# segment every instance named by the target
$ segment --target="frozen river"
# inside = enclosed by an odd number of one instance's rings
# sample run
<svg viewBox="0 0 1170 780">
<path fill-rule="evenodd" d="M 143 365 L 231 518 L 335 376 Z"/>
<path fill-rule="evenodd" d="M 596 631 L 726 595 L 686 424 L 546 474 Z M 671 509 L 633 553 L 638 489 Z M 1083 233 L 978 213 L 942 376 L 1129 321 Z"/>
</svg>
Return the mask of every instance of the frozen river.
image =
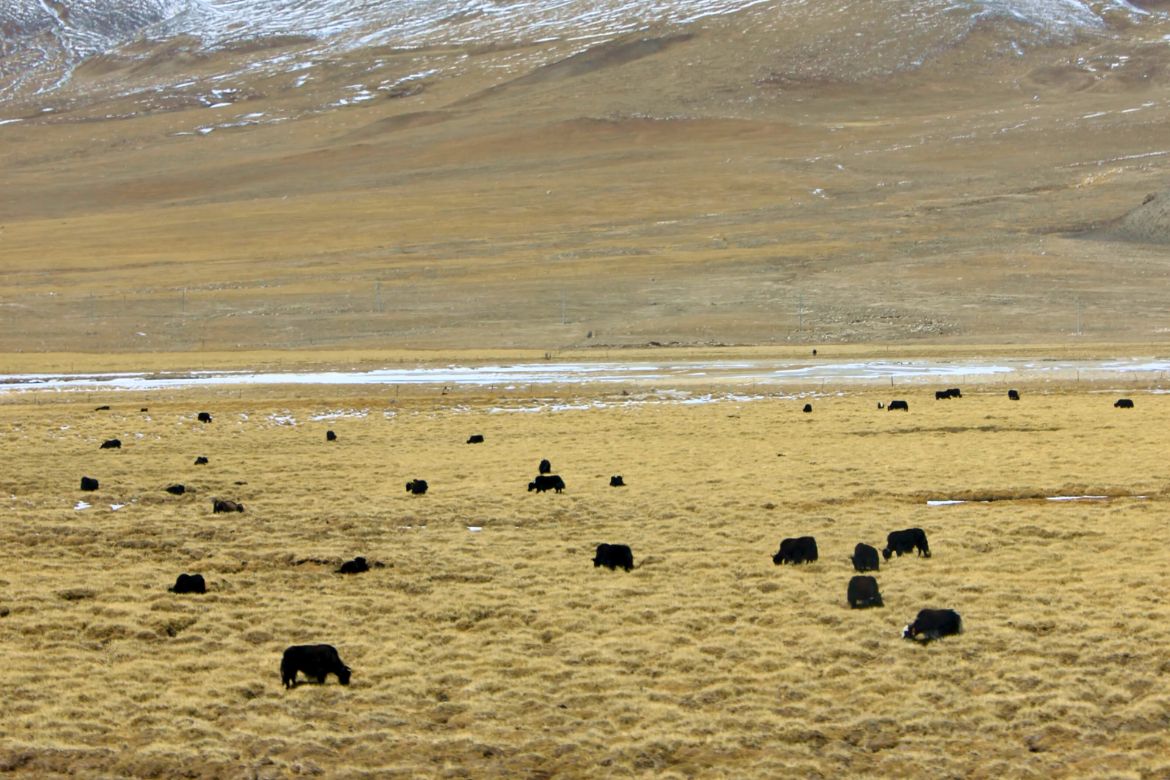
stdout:
<svg viewBox="0 0 1170 780">
<path fill-rule="evenodd" d="M 453 365 L 344 371 L 296 372 L 205 371 L 144 373 L 136 372 L 80 374 L 0 374 L 0 394 L 37 390 L 78 391 L 120 390 L 145 391 L 165 389 L 257 385 L 430 385 L 446 387 L 492 387 L 507 389 L 549 385 L 634 384 L 683 389 L 705 386 L 844 386 L 856 384 L 1003 383 L 1031 381 L 1106 380 L 1114 378 L 1125 383 L 1160 380 L 1170 368 L 1168 359 L 1054 360 L 1004 358 L 995 360 L 892 360 L 848 361 L 823 360 L 799 361 L 756 360 L 736 361 L 577 362 L 573 363 L 546 362 L 469 366 Z"/>
</svg>

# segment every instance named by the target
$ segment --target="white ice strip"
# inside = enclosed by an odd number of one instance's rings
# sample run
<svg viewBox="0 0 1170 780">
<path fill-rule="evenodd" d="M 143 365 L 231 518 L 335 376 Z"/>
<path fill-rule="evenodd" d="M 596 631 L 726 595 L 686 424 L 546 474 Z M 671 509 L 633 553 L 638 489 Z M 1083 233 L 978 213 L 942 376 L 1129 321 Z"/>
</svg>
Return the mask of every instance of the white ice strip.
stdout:
<svg viewBox="0 0 1170 780">
<path fill-rule="evenodd" d="M 1048 501 L 1059 502 L 1094 501 L 1106 501 L 1112 497 L 1104 495 L 1074 495 L 1072 496 L 1048 496 L 1043 498 Z M 993 503 L 989 500 L 973 500 L 943 499 L 941 500 L 927 500 L 926 505 L 931 506 L 946 506 L 973 503 Z M 1018 499 L 1004 498 L 996 501 L 1030 500 L 1037 497 L 1028 496 Z M 1138 496 L 1134 498 L 1145 498 L 1145 496 Z"/>
<path fill-rule="evenodd" d="M 470 532 L 480 532 L 483 530 L 482 527 L 476 526 L 468 526 L 467 529 Z"/>
<path fill-rule="evenodd" d="M 310 416 L 310 421 L 318 421 L 351 418 L 362 419 L 368 416 L 370 410 L 339 410 L 315 414 Z"/>
<path fill-rule="evenodd" d="M 975 361 L 838 361 L 822 358 L 814 362 L 751 361 L 592 363 L 534 363 L 505 365 L 396 368 L 365 371 L 288 372 L 195 371 L 183 373 L 31 374 L 0 374 L 0 393 L 28 390 L 153 390 L 186 387 L 267 385 L 432 385 L 504 388 L 548 384 L 663 383 L 662 392 L 671 389 L 671 385 L 719 384 L 764 385 L 819 382 L 961 381 L 965 378 L 1001 377 L 1004 381 L 1031 376 L 1042 379 L 1098 375 L 1098 379 L 1142 373 L 1159 375 L 1170 370 L 1170 360 L 1047 361 L 1004 359 L 992 363 Z"/>
<path fill-rule="evenodd" d="M 80 511 L 90 508 L 90 504 L 84 501 L 78 500 L 74 508 L 75 510 Z"/>
</svg>

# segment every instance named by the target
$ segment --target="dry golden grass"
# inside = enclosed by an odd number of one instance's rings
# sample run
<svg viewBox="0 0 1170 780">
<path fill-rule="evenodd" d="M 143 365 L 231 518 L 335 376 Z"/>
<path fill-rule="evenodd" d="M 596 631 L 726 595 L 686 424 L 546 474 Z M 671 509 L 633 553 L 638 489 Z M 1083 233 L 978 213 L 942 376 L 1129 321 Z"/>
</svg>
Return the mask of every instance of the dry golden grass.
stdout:
<svg viewBox="0 0 1170 780">
<path fill-rule="evenodd" d="M 910 414 L 876 411 L 888 388 L 814 398 L 811 416 L 791 397 L 695 405 L 665 402 L 651 391 L 553 390 L 500 396 L 415 390 L 396 398 L 364 389 L 274 388 L 227 392 L 3 397 L 0 554 L 0 650 L 5 660 L 5 705 L 0 713 L 0 769 L 89 776 L 572 777 L 1165 777 L 1170 775 L 1168 570 L 1163 564 L 1167 486 L 1162 433 L 1170 422 L 1170 399 L 1132 390 L 1136 410 L 1113 410 L 1114 392 L 1085 386 L 1032 388 L 1015 404 L 997 387 L 965 387 L 964 399 L 935 403 L 926 388 L 909 389 Z M 927 529 L 934 557 L 896 559 L 878 573 L 886 608 L 852 612 L 844 602 L 853 545 L 911 525 Z M 354 671 L 352 684 L 281 688 L 278 665 L 284 646 L 331 642 Z M 966 633 L 922 647 L 899 639 L 900 628 L 923 606 L 951 606 L 963 614 Z M 804 567 L 774 567 L 769 558 L 781 537 L 815 534 L 822 560 Z M 629 574 L 592 568 L 592 547 L 602 541 L 630 543 L 639 567 Z M 543 456 L 569 484 L 561 496 L 524 491 Z M 204 573 L 210 593 L 179 597 L 165 590 L 182 571 Z M 349 578 L 331 570 L 357 553 L 386 566 Z M 213 495 L 244 501 L 243 515 L 212 515 Z M 1054 503 L 1039 496 L 1105 494 L 1110 500 Z M 406 495 L 403 483 L 417 476 L 430 482 L 427 496 Z M 996 499 L 934 508 L 927 498 Z M 95 495 L 77 491 L 82 474 L 102 480 Z M 606 406 L 555 411 L 551 403 L 607 402 Z M 180 498 L 162 491 L 176 480 L 194 491 Z M 117 435 L 121 451 L 99 451 L 100 441 Z M 194 419 L 205 408 L 216 417 L 207 427 Z M 607 487 L 616 472 L 629 487 Z"/>
</svg>

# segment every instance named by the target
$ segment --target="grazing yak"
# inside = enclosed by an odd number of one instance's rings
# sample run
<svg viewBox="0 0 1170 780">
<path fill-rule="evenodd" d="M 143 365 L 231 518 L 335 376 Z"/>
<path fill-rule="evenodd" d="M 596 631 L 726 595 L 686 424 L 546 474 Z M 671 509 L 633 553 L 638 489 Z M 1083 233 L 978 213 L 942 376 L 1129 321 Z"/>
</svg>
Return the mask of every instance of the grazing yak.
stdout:
<svg viewBox="0 0 1170 780">
<path fill-rule="evenodd" d="M 349 685 L 352 670 L 342 662 L 336 649 L 327 643 L 316 645 L 297 645 L 286 648 L 283 654 L 280 668 L 282 681 L 286 689 L 296 686 L 297 672 L 302 672 L 307 678 L 314 679 L 320 684 L 324 684 L 327 674 L 336 674 L 340 685 Z"/>
<path fill-rule="evenodd" d="M 206 593 L 206 584 L 204 578 L 201 574 L 196 574 L 190 575 L 182 572 L 178 577 L 174 585 L 168 591 L 178 594 L 194 593 L 198 594 L 202 594 Z"/>
<path fill-rule="evenodd" d="M 860 572 L 873 571 L 879 571 L 879 558 L 877 549 L 867 544 L 862 543 L 858 543 L 851 559 L 853 565 L 856 571 Z"/>
<path fill-rule="evenodd" d="M 803 407 L 802 411 L 805 413 L 810 413 L 813 411 L 812 406 L 811 404 L 806 403 Z"/>
<path fill-rule="evenodd" d="M 538 469 L 538 474 L 551 474 L 551 462 L 547 459 L 543 459 L 539 462 Z"/>
<path fill-rule="evenodd" d="M 958 388 L 949 388 L 944 390 L 935 392 L 935 400 L 944 400 L 952 398 L 962 398 L 961 390 Z"/>
<path fill-rule="evenodd" d="M 229 500 L 213 499 L 213 513 L 232 512 L 245 512 L 244 504 Z"/>
<path fill-rule="evenodd" d="M 895 552 L 899 557 L 903 554 L 916 549 L 919 556 L 932 557 L 925 532 L 920 528 L 910 528 L 892 532 L 887 537 L 887 546 L 882 551 L 883 558 L 888 561 Z"/>
<path fill-rule="evenodd" d="M 200 412 L 197 416 L 198 421 L 202 423 L 212 423 L 212 417 L 209 413 L 205 412 Z"/>
<path fill-rule="evenodd" d="M 122 443 L 119 439 L 115 438 L 104 441 L 100 446 L 99 449 L 121 449 Z"/>
<path fill-rule="evenodd" d="M 197 456 L 194 462 L 194 465 L 205 465 L 209 463 L 208 457 L 203 456 Z"/>
<path fill-rule="evenodd" d="M 420 479 L 413 479 L 406 483 L 406 491 L 414 495 L 422 495 L 426 493 L 428 489 L 428 484 L 426 480 Z"/>
<path fill-rule="evenodd" d="M 870 575 L 854 575 L 849 582 L 847 590 L 847 599 L 850 607 L 855 609 L 884 606 L 876 579 Z"/>
<path fill-rule="evenodd" d="M 897 410 L 908 411 L 908 403 L 904 400 L 891 400 L 887 406 L 887 411 L 893 411 Z"/>
<path fill-rule="evenodd" d="M 1114 408 L 1130 409 L 1134 408 L 1134 402 L 1130 399 L 1126 398 L 1122 398 L 1117 400 L 1114 404 Z"/>
<path fill-rule="evenodd" d="M 778 552 L 772 556 L 774 565 L 808 563 L 818 561 L 818 552 L 815 538 L 811 536 L 805 536 L 796 538 L 788 538 L 781 541 Z"/>
<path fill-rule="evenodd" d="M 337 440 L 337 436 L 333 430 L 327 430 L 326 435 L 326 440 L 330 442 Z"/>
<path fill-rule="evenodd" d="M 370 568 L 365 558 L 361 556 L 357 556 L 353 560 L 347 561 L 341 564 L 336 573 L 345 574 L 350 574 L 368 572 Z"/>
<path fill-rule="evenodd" d="M 527 488 L 529 492 L 535 491 L 541 493 L 551 489 L 560 494 L 565 488 L 565 484 L 562 478 L 558 475 L 538 475 L 535 480 L 529 483 Z"/>
<path fill-rule="evenodd" d="M 83 491 L 94 491 L 99 489 L 99 480 L 85 476 L 82 476 L 80 483 L 80 489 Z"/>
<path fill-rule="evenodd" d="M 962 623 L 960 614 L 951 609 L 921 609 L 914 621 L 903 629 L 902 638 L 927 642 L 945 636 L 958 634 L 962 632 Z"/>
<path fill-rule="evenodd" d="M 466 443 L 471 444 L 484 443 L 484 436 L 481 434 L 474 434 L 469 436 Z"/>
<path fill-rule="evenodd" d="M 1020 400 L 1020 395 L 1018 391 L 1014 389 L 1009 389 L 1008 396 L 1009 400 L 1018 401 Z"/>
<path fill-rule="evenodd" d="M 628 572 L 634 568 L 632 552 L 630 546 L 623 544 L 610 544 L 602 543 L 597 546 L 595 556 L 593 560 L 594 567 L 605 566 L 612 570 L 619 567 Z"/>
<path fill-rule="evenodd" d="M 185 486 L 182 484 L 173 484 L 165 488 L 166 492 L 167 492 L 173 495 L 181 495 L 185 494 L 186 490 Z"/>
<path fill-rule="evenodd" d="M 620 487 L 625 486 L 624 480 L 621 475 L 612 475 L 608 484 L 612 487 Z"/>
</svg>

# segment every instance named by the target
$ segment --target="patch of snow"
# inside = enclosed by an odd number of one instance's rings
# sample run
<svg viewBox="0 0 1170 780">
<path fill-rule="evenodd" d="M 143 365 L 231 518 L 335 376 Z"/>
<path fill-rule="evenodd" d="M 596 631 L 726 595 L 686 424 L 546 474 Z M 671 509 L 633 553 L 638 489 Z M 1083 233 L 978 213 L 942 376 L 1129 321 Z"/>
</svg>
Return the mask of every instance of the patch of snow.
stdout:
<svg viewBox="0 0 1170 780">
<path fill-rule="evenodd" d="M 87 374 L 0 374 L 0 393 L 43 389 L 85 391 L 125 390 L 142 391 L 192 387 L 237 386 L 280 384 L 311 385 L 427 385 L 453 387 L 519 387 L 546 385 L 598 385 L 628 383 L 653 384 L 659 387 L 647 397 L 706 404 L 718 400 L 756 400 L 767 396 L 729 392 L 696 395 L 682 388 L 689 386 L 779 385 L 812 382 L 846 384 L 861 383 L 920 382 L 1031 374 L 1046 378 L 1091 373 L 1101 376 L 1116 375 L 1131 381 L 1134 374 L 1160 374 L 1170 371 L 1170 360 L 1062 360 L 1046 361 L 1002 359 L 994 363 L 975 361 L 835 361 L 822 356 L 812 363 L 776 361 L 730 361 L 655 363 L 539 363 L 504 365 L 401 368 L 364 371 L 278 372 L 217 371 Z"/>
<path fill-rule="evenodd" d="M 320 413 L 312 415 L 308 418 L 312 421 L 332 420 L 335 419 L 349 418 L 364 419 L 370 414 L 368 410 L 352 410 L 339 410 Z"/>
</svg>

